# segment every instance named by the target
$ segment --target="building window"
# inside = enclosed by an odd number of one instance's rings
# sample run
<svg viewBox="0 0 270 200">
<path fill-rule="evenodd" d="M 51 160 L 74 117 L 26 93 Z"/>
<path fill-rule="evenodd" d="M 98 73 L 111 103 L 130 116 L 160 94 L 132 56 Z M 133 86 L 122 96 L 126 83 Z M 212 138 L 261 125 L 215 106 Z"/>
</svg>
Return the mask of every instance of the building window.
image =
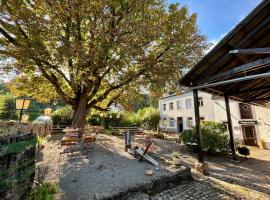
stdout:
<svg viewBox="0 0 270 200">
<path fill-rule="evenodd" d="M 166 104 L 164 102 L 163 107 L 164 112 L 166 109 Z"/>
<path fill-rule="evenodd" d="M 179 100 L 176 102 L 177 106 L 177 110 L 180 110 L 181 108 L 181 101 Z"/>
<path fill-rule="evenodd" d="M 186 102 L 186 109 L 192 109 L 192 103 L 191 99 L 186 99 L 185 104 Z"/>
<path fill-rule="evenodd" d="M 200 97 L 198 99 L 199 102 L 199 106 L 203 106 L 203 99 L 204 98 Z"/>
<path fill-rule="evenodd" d="M 162 121 L 162 126 L 166 127 L 167 125 L 167 118 L 163 118 Z"/>
<path fill-rule="evenodd" d="M 187 120 L 187 126 L 188 128 L 192 128 L 193 126 L 193 122 L 192 117 L 188 117 Z"/>
<path fill-rule="evenodd" d="M 170 118 L 169 121 L 169 125 L 170 127 L 174 127 L 175 126 L 175 122 L 174 118 Z"/>
<path fill-rule="evenodd" d="M 206 119 L 204 117 L 200 117 L 200 121 L 204 121 Z"/>
<path fill-rule="evenodd" d="M 173 110 L 173 102 L 172 102 L 170 103 L 169 104 L 169 110 Z"/>
</svg>

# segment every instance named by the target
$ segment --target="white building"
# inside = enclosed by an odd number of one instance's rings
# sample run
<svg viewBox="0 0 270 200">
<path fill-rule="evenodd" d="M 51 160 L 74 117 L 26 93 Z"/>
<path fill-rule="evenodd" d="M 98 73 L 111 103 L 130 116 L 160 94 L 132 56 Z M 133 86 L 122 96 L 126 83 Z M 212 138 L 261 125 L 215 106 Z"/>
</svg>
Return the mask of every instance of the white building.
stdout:
<svg viewBox="0 0 270 200">
<path fill-rule="evenodd" d="M 270 147 L 270 109 L 264 107 L 245 104 L 231 100 L 230 103 L 231 115 L 234 137 L 236 139 L 241 140 L 244 144 L 257 146 L 260 140 L 263 140 L 268 148 Z M 192 91 L 187 91 L 179 95 L 171 95 L 164 97 L 159 100 L 160 116 L 160 129 L 181 133 L 184 129 L 188 129 L 195 125 L 195 120 L 193 96 Z M 227 123 L 226 108 L 224 99 L 204 92 L 199 92 L 200 116 L 202 121 L 203 120 L 220 122 L 226 125 Z"/>
</svg>

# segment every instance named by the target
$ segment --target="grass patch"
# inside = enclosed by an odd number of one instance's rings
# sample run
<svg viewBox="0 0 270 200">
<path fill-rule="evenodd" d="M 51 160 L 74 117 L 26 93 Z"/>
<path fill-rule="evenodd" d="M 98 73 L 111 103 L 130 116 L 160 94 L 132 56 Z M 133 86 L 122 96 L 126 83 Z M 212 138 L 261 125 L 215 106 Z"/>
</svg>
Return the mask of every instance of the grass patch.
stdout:
<svg viewBox="0 0 270 200">
<path fill-rule="evenodd" d="M 59 192 L 59 188 L 57 184 L 56 183 L 48 182 L 46 183 L 42 183 L 42 184 L 37 186 L 31 190 L 27 197 L 28 200 L 52 200 L 56 199 L 53 197 Z"/>
</svg>

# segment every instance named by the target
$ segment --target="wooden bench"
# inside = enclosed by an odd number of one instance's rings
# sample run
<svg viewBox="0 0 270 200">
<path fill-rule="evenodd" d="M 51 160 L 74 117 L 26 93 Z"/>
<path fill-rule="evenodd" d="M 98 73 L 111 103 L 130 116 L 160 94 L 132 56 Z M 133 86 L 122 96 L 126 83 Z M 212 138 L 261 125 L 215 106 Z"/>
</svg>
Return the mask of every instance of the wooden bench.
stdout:
<svg viewBox="0 0 270 200">
<path fill-rule="evenodd" d="M 112 131 L 112 135 L 118 135 L 116 134 L 125 135 L 123 134 L 127 131 L 130 131 L 131 134 L 136 135 L 142 135 L 144 134 L 143 129 L 136 127 L 114 127 Z"/>
</svg>

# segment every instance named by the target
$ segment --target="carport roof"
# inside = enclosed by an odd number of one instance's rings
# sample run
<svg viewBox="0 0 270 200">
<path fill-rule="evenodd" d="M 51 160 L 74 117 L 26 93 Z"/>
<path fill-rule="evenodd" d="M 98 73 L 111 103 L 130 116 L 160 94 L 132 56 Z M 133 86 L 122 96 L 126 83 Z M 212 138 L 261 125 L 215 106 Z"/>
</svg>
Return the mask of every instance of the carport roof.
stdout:
<svg viewBox="0 0 270 200">
<path fill-rule="evenodd" d="M 236 99 L 240 101 L 252 103 L 265 104 L 270 101 L 270 0 L 264 0 L 244 19 L 229 33 L 200 61 L 180 80 L 180 84 L 187 87 L 193 87 L 214 94 L 221 95 L 226 94 L 231 96 L 231 98 Z M 240 49 L 240 51 L 231 53 L 228 51 Z"/>
</svg>

